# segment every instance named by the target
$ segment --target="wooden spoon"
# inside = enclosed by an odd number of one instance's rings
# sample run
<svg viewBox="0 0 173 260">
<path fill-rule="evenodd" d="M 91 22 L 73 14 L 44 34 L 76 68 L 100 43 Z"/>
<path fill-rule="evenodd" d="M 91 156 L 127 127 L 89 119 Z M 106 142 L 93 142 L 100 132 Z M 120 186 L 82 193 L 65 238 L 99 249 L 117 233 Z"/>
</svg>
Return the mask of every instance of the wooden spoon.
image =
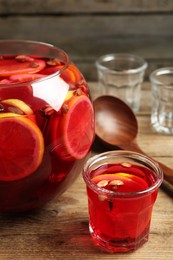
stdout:
<svg viewBox="0 0 173 260">
<path fill-rule="evenodd" d="M 107 147 L 111 148 L 115 146 L 121 148 L 119 149 L 134 151 L 146 155 L 140 148 L 137 143 L 136 139 L 138 131 L 138 125 L 137 120 L 133 112 L 129 106 L 121 100 L 115 97 L 104 95 L 106 96 L 101 96 L 95 99 L 93 103 L 94 103 L 95 115 L 95 129 L 96 135 L 101 142 Z M 173 169 L 170 168 L 159 162 L 157 162 L 163 171 L 165 180 L 173 186 Z"/>
</svg>

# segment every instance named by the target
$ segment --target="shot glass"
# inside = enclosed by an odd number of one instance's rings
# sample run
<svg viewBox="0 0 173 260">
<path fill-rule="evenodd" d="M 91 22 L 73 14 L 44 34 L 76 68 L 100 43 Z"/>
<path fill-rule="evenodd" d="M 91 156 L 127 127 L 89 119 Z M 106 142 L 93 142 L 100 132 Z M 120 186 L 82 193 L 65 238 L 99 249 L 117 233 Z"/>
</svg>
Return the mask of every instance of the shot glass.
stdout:
<svg viewBox="0 0 173 260">
<path fill-rule="evenodd" d="M 129 54 L 108 54 L 100 57 L 96 62 L 96 66 L 98 74 L 98 78 L 99 84 L 100 94 L 106 94 L 115 96 L 121 99 L 125 102 L 132 108 L 134 112 L 138 111 L 140 107 L 141 91 L 141 86 L 147 66 L 147 62 L 141 57 L 135 55 Z"/>
<path fill-rule="evenodd" d="M 103 249 L 110 252 L 125 252 L 137 249 L 148 240 L 153 206 L 156 200 L 158 192 L 158 188 L 161 184 L 163 179 L 163 174 L 157 163 L 147 157 L 137 153 L 128 151 L 112 151 L 97 155 L 89 159 L 86 163 L 83 172 L 83 177 L 86 184 L 86 188 L 88 197 L 89 223 L 89 231 L 95 243 Z"/>
<path fill-rule="evenodd" d="M 151 123 L 154 130 L 160 133 L 171 134 L 173 134 L 173 67 L 168 67 L 164 68 L 161 68 L 152 72 L 150 76 L 151 85 L 152 91 L 152 102 L 151 119 Z"/>
</svg>

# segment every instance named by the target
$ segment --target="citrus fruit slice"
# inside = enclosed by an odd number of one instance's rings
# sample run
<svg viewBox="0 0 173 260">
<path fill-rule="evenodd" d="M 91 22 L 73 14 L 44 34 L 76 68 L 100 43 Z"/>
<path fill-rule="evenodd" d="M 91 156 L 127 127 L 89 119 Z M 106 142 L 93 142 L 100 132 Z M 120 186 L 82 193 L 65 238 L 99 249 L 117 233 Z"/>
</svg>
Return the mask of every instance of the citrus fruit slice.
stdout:
<svg viewBox="0 0 173 260">
<path fill-rule="evenodd" d="M 37 169 L 41 162 L 43 157 L 44 149 L 44 142 L 42 134 L 40 130 L 37 125 L 27 118 L 20 116 L 10 118 L 6 117 L 0 118 L 0 134 L 1 132 L 0 139 L 0 181 L 11 181 L 18 180 L 22 178 L 26 177 L 31 174 Z"/>
<path fill-rule="evenodd" d="M 19 117 L 22 115 L 10 112 L 2 113 L 4 112 L 0 113 L 0 120 L 3 118 L 18 117 Z"/>
<path fill-rule="evenodd" d="M 20 116 L 21 118 L 21 115 L 19 114 L 8 112 L 4 113 L 0 113 L 0 121 L 2 117 L 3 118 L 7 118 L 8 116 L 8 118 L 12 117 L 16 117 Z"/>
<path fill-rule="evenodd" d="M 3 59 L 1 60 L 0 61 L 0 77 L 6 77 L 17 74 L 30 73 L 36 73 L 43 69 L 46 65 L 45 61 L 43 60 L 36 59 L 33 61 L 32 62 L 28 61 L 20 62 L 14 59 Z"/>
<path fill-rule="evenodd" d="M 62 70 L 61 76 L 66 82 L 70 84 L 74 84 L 81 80 L 82 76 L 80 72 L 74 64 L 70 64 L 63 72 Z"/>
<path fill-rule="evenodd" d="M 64 71 L 64 65 L 60 64 L 62 65 L 56 65 L 48 67 L 47 67 L 40 72 L 45 75 L 49 75 L 55 73 L 59 71 L 61 71 L 60 74 L 61 78 L 63 78 L 66 83 L 70 84 L 74 84 L 78 82 L 82 79 L 82 76 L 80 72 L 74 64 L 70 64 Z"/>
<path fill-rule="evenodd" d="M 84 95 L 79 96 L 74 96 L 71 98 L 63 105 L 62 110 L 63 111 L 61 117 L 58 122 L 57 128 L 52 125 L 52 134 L 53 152 L 56 152 L 60 158 L 68 160 L 75 159 L 80 159 L 84 157 L 88 152 L 90 148 L 93 141 L 94 133 L 94 114 L 92 105 L 88 97 Z"/>
<path fill-rule="evenodd" d="M 36 119 L 35 114 L 34 114 L 32 109 L 23 101 L 19 99 L 5 99 L 0 102 L 1 109 L 0 114 L 0 118 L 7 117 L 22 116 L 20 115 L 25 116 L 30 119 L 34 122 L 36 123 Z"/>
<path fill-rule="evenodd" d="M 12 83 L 20 83 L 33 81 L 41 78 L 45 77 L 45 75 L 37 73 L 31 74 L 33 73 L 28 74 L 30 73 L 26 74 L 16 74 L 9 77 L 9 81 Z"/>
<path fill-rule="evenodd" d="M 67 93 L 66 98 L 65 96 L 65 101 L 66 101 L 73 97 L 74 93 L 74 91 L 73 90 L 69 90 Z"/>
<path fill-rule="evenodd" d="M 4 110 L 8 110 L 6 111 L 11 112 L 18 114 L 26 114 L 28 115 L 33 114 L 33 110 L 23 101 L 19 99 L 4 99 L 6 100 L 2 100 L 0 103 L 1 104 L 4 106 Z"/>
<path fill-rule="evenodd" d="M 97 186 L 108 189 L 109 190 L 115 190 L 119 192 L 135 192 L 143 190 L 147 188 L 148 188 L 148 186 L 147 182 L 143 179 L 135 175 L 129 174 L 130 173 L 118 172 L 120 173 L 110 174 L 104 174 L 98 175 L 92 178 L 91 181 L 98 185 Z"/>
</svg>

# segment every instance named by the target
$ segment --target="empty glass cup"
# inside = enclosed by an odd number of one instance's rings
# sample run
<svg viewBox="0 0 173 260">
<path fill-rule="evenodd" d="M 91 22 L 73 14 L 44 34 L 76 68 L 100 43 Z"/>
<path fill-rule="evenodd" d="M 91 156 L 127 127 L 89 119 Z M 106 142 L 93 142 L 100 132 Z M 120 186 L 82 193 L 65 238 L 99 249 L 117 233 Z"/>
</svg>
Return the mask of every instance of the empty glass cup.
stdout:
<svg viewBox="0 0 173 260">
<path fill-rule="evenodd" d="M 154 71 L 150 76 L 151 85 L 152 89 L 152 104 L 151 119 L 151 123 L 153 127 L 157 132 L 162 133 L 169 134 L 173 134 L 173 67 L 167 67 L 165 68 L 161 68 Z"/>
<path fill-rule="evenodd" d="M 134 112 L 138 111 L 140 106 L 141 90 L 141 84 L 143 81 L 145 71 L 147 67 L 147 62 L 141 57 L 135 55 L 129 54 L 108 54 L 103 56 L 102 56 L 96 61 L 96 65 L 98 73 L 98 77 L 100 90 L 100 94 L 107 94 L 115 96 L 121 99 L 125 102 L 132 108 Z"/>
</svg>

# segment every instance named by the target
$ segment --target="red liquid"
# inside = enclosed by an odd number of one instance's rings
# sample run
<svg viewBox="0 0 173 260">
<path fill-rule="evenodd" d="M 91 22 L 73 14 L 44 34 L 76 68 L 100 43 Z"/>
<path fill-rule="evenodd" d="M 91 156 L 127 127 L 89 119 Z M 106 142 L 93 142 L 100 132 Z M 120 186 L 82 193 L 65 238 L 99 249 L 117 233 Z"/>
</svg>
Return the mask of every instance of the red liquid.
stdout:
<svg viewBox="0 0 173 260">
<path fill-rule="evenodd" d="M 7 55 L 1 57 L 0 62 L 0 146 L 0 211 L 23 211 L 37 208 L 43 205 L 54 197 L 64 192 L 67 188 L 74 180 L 80 172 L 93 140 L 94 130 L 94 118 L 92 106 L 89 97 L 87 84 L 78 69 L 71 62 L 64 71 L 64 64 L 60 60 L 41 57 L 25 56 L 24 54 L 15 56 Z M 59 71 L 59 78 L 55 87 L 59 88 L 63 87 L 64 82 L 69 88 L 67 94 L 58 111 L 54 109 L 50 103 L 45 98 L 40 98 L 34 94 L 33 82 L 31 81 L 48 76 Z M 46 96 L 55 95 L 49 91 L 52 83 L 47 78 L 46 85 Z M 40 93 L 42 86 L 40 82 Z M 59 86 L 59 82 L 63 84 Z M 57 97 L 57 103 L 59 102 Z"/>
<path fill-rule="evenodd" d="M 98 194 L 88 187 L 87 188 L 89 205 L 90 225 L 90 231 L 96 243 L 101 245 L 108 249 L 117 252 L 122 251 L 126 251 L 135 249 L 147 241 L 149 231 L 152 208 L 157 196 L 157 190 L 150 193 L 135 196 L 133 192 L 138 192 L 146 189 L 155 183 L 155 177 L 152 171 L 146 168 L 140 166 L 127 164 L 108 165 L 105 165 L 97 169 L 91 173 L 91 180 L 98 186 L 104 189 L 118 192 L 121 196 L 115 195 L 108 195 L 100 191 Z M 132 192 L 130 197 L 126 196 L 126 192 Z"/>
</svg>

